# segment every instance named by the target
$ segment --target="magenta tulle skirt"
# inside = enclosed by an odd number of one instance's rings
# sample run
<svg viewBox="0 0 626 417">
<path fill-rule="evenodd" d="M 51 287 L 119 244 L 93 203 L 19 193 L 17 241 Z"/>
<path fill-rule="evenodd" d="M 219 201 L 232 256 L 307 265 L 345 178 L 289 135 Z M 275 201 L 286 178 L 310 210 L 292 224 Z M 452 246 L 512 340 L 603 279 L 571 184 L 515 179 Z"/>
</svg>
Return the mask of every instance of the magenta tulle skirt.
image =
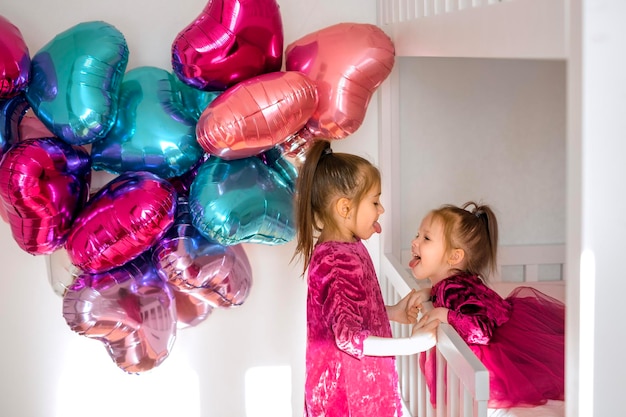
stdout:
<svg viewBox="0 0 626 417">
<path fill-rule="evenodd" d="M 512 311 L 510 319 L 495 330 L 489 344 L 485 345 L 470 344 L 469 346 L 490 372 L 490 393 L 489 408 L 531 407 L 544 404 L 549 400 L 564 400 L 565 382 L 564 374 L 565 362 L 564 356 L 565 348 L 565 307 L 563 303 L 530 287 L 518 287 L 506 298 L 512 303 Z M 431 402 L 435 405 L 436 380 L 435 357 L 433 350 L 420 355 L 420 365 L 424 372 L 431 395 Z"/>
<path fill-rule="evenodd" d="M 490 408 L 508 408 L 514 406 L 531 406 L 544 404 L 548 400 L 563 400 L 565 388 L 564 370 L 565 366 L 565 307 L 563 303 L 532 288 L 526 287 L 518 287 L 506 298 L 512 303 L 512 313 L 510 319 L 496 330 L 489 345 L 470 345 L 470 347 L 490 372 Z"/>
</svg>

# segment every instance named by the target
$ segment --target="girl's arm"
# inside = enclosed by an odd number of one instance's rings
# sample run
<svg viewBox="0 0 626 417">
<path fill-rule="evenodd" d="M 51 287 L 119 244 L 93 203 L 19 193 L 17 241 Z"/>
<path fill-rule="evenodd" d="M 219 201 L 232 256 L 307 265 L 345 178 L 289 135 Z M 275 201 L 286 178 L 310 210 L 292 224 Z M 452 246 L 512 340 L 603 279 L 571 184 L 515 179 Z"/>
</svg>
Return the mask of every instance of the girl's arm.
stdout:
<svg viewBox="0 0 626 417">
<path fill-rule="evenodd" d="M 494 291 L 483 285 L 468 285 L 464 282 L 459 280 L 447 283 L 438 290 L 437 296 L 442 302 L 443 306 L 435 309 L 429 313 L 432 317 L 437 317 L 440 321 L 449 323 L 467 343 L 476 344 L 488 344 L 495 328 L 508 319 L 509 313 L 508 304 Z"/>
<path fill-rule="evenodd" d="M 392 338 L 369 336 L 363 341 L 363 354 L 369 356 L 385 356 L 408 355 L 414 354 L 428 350 L 436 344 L 436 329 L 439 323 L 437 320 L 430 320 L 428 315 L 424 315 L 417 324 L 413 327 L 412 335 L 407 338 Z"/>
</svg>

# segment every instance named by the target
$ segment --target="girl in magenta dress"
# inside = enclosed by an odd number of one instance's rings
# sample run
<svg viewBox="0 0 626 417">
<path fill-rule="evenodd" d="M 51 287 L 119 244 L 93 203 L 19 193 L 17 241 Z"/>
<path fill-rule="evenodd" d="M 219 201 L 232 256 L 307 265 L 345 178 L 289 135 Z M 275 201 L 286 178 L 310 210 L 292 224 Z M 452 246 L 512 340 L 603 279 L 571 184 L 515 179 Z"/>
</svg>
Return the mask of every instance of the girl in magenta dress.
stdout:
<svg viewBox="0 0 626 417">
<path fill-rule="evenodd" d="M 394 355 L 422 352 L 435 345 L 436 321 L 426 325 L 427 317 L 415 324 L 412 336 L 407 338 L 392 338 L 390 320 L 406 323 L 415 323 L 418 314 L 417 293 L 412 291 L 394 306 L 385 306 L 370 255 L 362 241 L 381 231 L 378 218 L 384 211 L 380 201 L 380 176 L 378 170 L 366 160 L 355 155 L 332 152 L 328 141 L 313 142 L 307 153 L 305 161 L 299 170 L 296 199 L 296 214 L 298 235 L 296 253 L 303 258 L 304 271 L 308 270 L 306 375 L 304 415 L 310 417 L 388 417 L 401 416 L 402 410 Z"/>
<path fill-rule="evenodd" d="M 496 218 L 489 206 L 469 202 L 461 207 L 447 205 L 430 212 L 424 219 L 412 244 L 412 259 L 409 265 L 418 281 L 429 278 L 433 287 L 418 291 L 420 301 L 432 300 L 433 308 L 429 319 L 451 324 L 489 371 L 490 379 L 490 408 L 505 408 L 541 405 L 550 400 L 564 400 L 565 307 L 561 302 L 529 287 L 519 287 L 504 299 L 487 285 L 485 278 L 496 269 L 498 229 Z M 420 355 L 420 362 L 431 391 L 431 402 L 435 402 L 435 359 L 432 352 Z"/>
</svg>

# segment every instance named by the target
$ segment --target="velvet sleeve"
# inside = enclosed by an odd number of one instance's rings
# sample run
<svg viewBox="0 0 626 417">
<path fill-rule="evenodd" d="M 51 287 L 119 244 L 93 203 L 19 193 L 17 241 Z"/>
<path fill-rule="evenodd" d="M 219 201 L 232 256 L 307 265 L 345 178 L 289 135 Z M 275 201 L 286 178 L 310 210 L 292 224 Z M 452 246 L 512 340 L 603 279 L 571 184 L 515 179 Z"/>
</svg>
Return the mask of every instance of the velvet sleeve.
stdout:
<svg viewBox="0 0 626 417">
<path fill-rule="evenodd" d="M 363 342 L 370 334 L 370 330 L 364 330 L 363 318 L 359 308 L 367 306 L 367 295 L 366 290 L 361 284 L 363 280 L 363 269 L 359 258 L 351 253 L 339 252 L 326 254 L 321 262 L 327 264 L 330 276 L 327 292 L 324 297 L 323 310 L 328 320 L 334 334 L 337 347 L 341 350 L 359 359 L 363 358 Z"/>
<path fill-rule="evenodd" d="M 474 285 L 471 282 L 450 278 L 441 282 L 440 287 L 436 289 L 437 304 L 449 309 L 448 316 L 448 321 L 467 343 L 485 345 L 489 343 L 495 328 L 508 320 L 510 313 L 510 307 L 507 302 L 494 291 L 482 284 Z"/>
</svg>

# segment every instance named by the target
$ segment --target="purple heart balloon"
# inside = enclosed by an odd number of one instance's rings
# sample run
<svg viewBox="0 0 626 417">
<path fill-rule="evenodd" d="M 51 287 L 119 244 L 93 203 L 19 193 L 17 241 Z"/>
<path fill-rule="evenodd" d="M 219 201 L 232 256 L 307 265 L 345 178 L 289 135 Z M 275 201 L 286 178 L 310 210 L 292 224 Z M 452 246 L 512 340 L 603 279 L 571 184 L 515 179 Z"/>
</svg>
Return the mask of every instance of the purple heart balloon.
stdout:
<svg viewBox="0 0 626 417">
<path fill-rule="evenodd" d="M 89 154 L 81 147 L 75 147 L 55 138 L 23 140 L 10 148 L 0 163 L 0 198 L 15 240 L 22 249 L 32 254 L 50 254 L 63 245 L 75 218 L 84 205 L 88 197 L 91 172 Z"/>
<path fill-rule="evenodd" d="M 78 334 L 101 341 L 119 368 L 130 373 L 144 372 L 157 366 L 167 358 L 175 340 L 176 332 L 176 313 L 173 291 L 158 276 L 148 257 L 143 256 L 123 266 L 101 274 L 80 274 L 67 290 L 63 298 L 63 315 L 69 327 Z"/>
</svg>

